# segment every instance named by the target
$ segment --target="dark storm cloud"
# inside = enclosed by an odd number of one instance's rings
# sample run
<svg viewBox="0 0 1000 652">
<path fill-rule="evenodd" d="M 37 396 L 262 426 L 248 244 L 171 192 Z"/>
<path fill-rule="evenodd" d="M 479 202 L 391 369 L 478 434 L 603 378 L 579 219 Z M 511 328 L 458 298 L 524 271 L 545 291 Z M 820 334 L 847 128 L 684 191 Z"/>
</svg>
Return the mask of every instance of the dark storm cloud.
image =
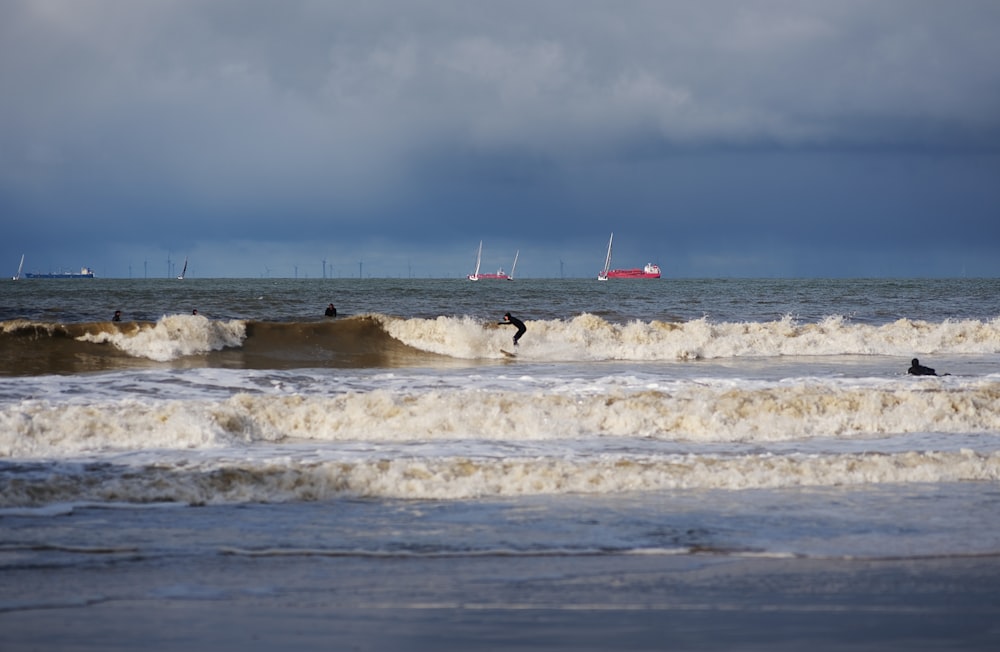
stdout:
<svg viewBox="0 0 1000 652">
<path fill-rule="evenodd" d="M 256 273 L 261 258 L 371 257 L 371 269 L 434 249 L 442 272 L 466 273 L 468 249 L 488 237 L 497 249 L 534 248 L 536 260 L 524 259 L 525 274 L 554 275 L 553 260 L 568 258 L 586 275 L 612 227 L 621 232 L 621 256 L 660 257 L 670 274 L 950 274 L 961 258 L 985 274 L 998 274 L 1000 170 L 1000 5 L 989 1 L 771 2 L 393 2 L 25 0 L 0 4 L 0 211 L 6 224 L 1 259 L 89 256 L 110 260 L 108 274 L 124 275 L 125 259 L 196 249 L 220 263 L 202 274 Z M 937 258 L 933 265 L 906 266 L 924 246 Z M 238 260 L 224 261 L 239 246 Z"/>
</svg>

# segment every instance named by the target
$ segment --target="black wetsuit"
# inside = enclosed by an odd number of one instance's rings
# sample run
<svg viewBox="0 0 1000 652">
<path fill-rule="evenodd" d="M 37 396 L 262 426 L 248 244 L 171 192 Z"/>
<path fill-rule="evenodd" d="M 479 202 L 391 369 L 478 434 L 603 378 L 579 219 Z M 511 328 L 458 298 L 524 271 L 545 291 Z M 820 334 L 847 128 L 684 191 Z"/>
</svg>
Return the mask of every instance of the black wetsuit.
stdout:
<svg viewBox="0 0 1000 652">
<path fill-rule="evenodd" d="M 526 331 L 526 328 L 523 322 L 515 317 L 511 316 L 510 313 L 505 313 L 504 317 L 504 321 L 498 323 L 503 324 L 507 324 L 514 325 L 517 329 L 517 331 L 513 337 L 513 343 L 516 347 L 520 338 Z"/>
<path fill-rule="evenodd" d="M 337 312 L 335 307 L 331 304 L 330 304 L 325 311 L 325 316 L 332 317 L 333 317 L 337 316 Z"/>
<path fill-rule="evenodd" d="M 911 367 L 909 368 L 907 374 L 916 375 L 937 376 L 936 371 L 932 368 L 920 365 L 918 359 L 914 358 L 911 362 Z"/>
</svg>

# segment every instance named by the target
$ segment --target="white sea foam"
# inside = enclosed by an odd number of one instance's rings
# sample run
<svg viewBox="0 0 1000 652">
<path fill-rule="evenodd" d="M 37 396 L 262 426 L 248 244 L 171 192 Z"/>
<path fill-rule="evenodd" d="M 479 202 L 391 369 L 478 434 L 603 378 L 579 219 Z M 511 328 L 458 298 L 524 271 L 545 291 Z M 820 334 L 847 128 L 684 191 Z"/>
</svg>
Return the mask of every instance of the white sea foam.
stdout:
<svg viewBox="0 0 1000 652">
<path fill-rule="evenodd" d="M 190 461 L 174 466 L 163 461 L 150 467 L 111 466 L 64 474 L 53 473 L 35 483 L 24 481 L 8 484 L 3 491 L 0 506 L 8 508 L 66 501 L 130 501 L 140 503 L 212 504 L 322 500 L 345 496 L 424 499 L 466 499 L 490 496 L 515 496 L 549 494 L 599 494 L 676 489 L 748 489 L 912 483 L 929 483 L 1000 480 L 1000 453 L 914 451 L 895 454 L 839 454 L 817 455 L 788 454 L 628 456 L 505 458 L 501 459 L 460 457 L 345 460 L 297 463 L 284 458 L 258 462 Z"/>
<path fill-rule="evenodd" d="M 1000 381 L 956 382 L 939 379 L 913 383 L 819 381 L 732 383 L 677 382 L 650 387 L 625 379 L 624 384 L 583 382 L 563 388 L 527 385 L 525 390 L 502 389 L 503 385 L 479 387 L 346 391 L 332 395 L 239 392 L 225 399 L 126 399 L 80 403 L 32 399 L 0 407 L 0 457 L 22 458 L 60 456 L 103 451 L 157 449 L 209 449 L 240 444 L 290 440 L 339 441 L 449 441 L 460 440 L 539 441 L 593 436 L 643 438 L 698 442 L 769 442 L 878 436 L 890 433 L 1000 433 Z"/>
<path fill-rule="evenodd" d="M 208 319 L 200 315 L 167 315 L 162 317 L 150 328 L 142 328 L 135 331 L 125 330 L 102 331 L 98 333 L 88 333 L 76 338 L 82 341 L 96 343 L 109 343 L 122 351 L 134 356 L 159 361 L 169 361 L 185 356 L 241 346 L 246 336 L 245 322 L 240 320 L 221 321 Z"/>
<path fill-rule="evenodd" d="M 915 354 L 979 354 L 1000 352 L 1000 317 L 989 321 L 969 320 L 944 321 L 937 323 L 905 319 L 878 326 L 853 322 L 841 316 L 831 316 L 817 323 L 800 323 L 791 317 L 771 322 L 718 323 L 702 319 L 682 323 L 633 321 L 625 324 L 611 323 L 591 314 L 584 314 L 569 320 L 529 320 L 517 353 L 523 358 L 534 360 L 582 361 L 595 360 L 667 361 L 741 357 L 859 355 L 911 356 Z M 435 319 L 400 319 L 380 317 L 390 335 L 415 348 L 460 358 L 500 357 L 500 349 L 510 345 L 511 329 L 465 317 L 439 317 Z"/>
</svg>

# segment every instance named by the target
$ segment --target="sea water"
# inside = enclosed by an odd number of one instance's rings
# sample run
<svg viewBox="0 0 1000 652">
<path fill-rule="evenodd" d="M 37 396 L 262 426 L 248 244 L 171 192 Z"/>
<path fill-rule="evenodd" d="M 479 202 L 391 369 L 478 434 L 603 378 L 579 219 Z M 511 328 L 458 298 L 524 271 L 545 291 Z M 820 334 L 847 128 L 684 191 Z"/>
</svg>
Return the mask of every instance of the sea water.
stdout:
<svg viewBox="0 0 1000 652">
<path fill-rule="evenodd" d="M 220 565 L 234 556 L 264 560 L 303 555 L 368 559 L 487 557 L 499 560 L 543 556 L 702 555 L 853 559 L 952 557 L 1000 554 L 1000 280 L 648 280 L 534 279 L 472 282 L 456 279 L 147 279 L 31 280 L 5 283 L 0 291 L 0 570 L 79 569 L 134 560 Z M 71 599 L 57 592 L 43 595 L 4 592 L 0 608 L 13 611 Z M 206 583 L 160 588 L 157 597 L 208 595 L 223 588 Z M 514 349 L 512 328 L 498 324 L 506 310 L 525 321 L 528 331 Z M 906 375 L 912 357 L 939 370 L 937 378 Z M 322 316 L 331 301 L 340 316 Z"/>
</svg>

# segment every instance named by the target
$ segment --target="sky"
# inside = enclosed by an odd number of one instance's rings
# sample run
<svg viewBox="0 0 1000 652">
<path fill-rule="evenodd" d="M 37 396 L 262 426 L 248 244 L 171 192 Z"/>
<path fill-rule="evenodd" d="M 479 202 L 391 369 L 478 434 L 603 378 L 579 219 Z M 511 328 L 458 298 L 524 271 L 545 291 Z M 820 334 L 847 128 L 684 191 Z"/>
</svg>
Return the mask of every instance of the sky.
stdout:
<svg viewBox="0 0 1000 652">
<path fill-rule="evenodd" d="M 472 272 L 479 241 L 484 241 L 483 269 L 509 268 L 518 251 L 517 277 L 596 277 L 612 230 L 616 268 L 659 263 L 666 277 L 1000 277 L 1000 3 L 993 0 L 606 0 L 365 0 L 0 0 L 0 269 L 46 272 L 92 266 L 100 277 L 176 276 L 186 256 L 191 277 L 461 277 Z"/>
</svg>

